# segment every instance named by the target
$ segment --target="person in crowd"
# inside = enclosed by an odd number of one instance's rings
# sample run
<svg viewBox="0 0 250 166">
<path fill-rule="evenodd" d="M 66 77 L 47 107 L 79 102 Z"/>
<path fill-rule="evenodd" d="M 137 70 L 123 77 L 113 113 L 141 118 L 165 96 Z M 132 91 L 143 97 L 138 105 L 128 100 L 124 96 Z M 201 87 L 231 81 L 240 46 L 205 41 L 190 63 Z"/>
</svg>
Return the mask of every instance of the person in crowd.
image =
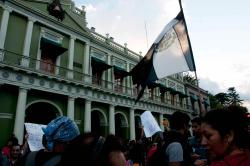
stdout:
<svg viewBox="0 0 250 166">
<path fill-rule="evenodd" d="M 143 161 L 144 159 L 144 145 L 146 144 L 143 144 L 143 140 L 141 139 L 137 139 L 139 140 L 135 140 L 131 141 L 130 157 L 133 162 L 134 165 L 137 166 L 141 165 L 145 162 Z"/>
<path fill-rule="evenodd" d="M 20 164 L 20 160 L 22 156 L 21 146 L 18 144 L 13 144 L 11 147 L 10 156 L 9 160 L 10 166 L 19 166 Z"/>
<path fill-rule="evenodd" d="M 209 157 L 212 161 L 211 166 L 249 166 L 250 164 L 249 139 L 250 140 L 248 131 L 247 130 L 247 122 L 246 111 L 239 106 L 229 106 L 231 107 L 226 107 L 214 110 L 209 111 L 205 116 L 202 123 L 202 143 L 208 150 Z"/>
<path fill-rule="evenodd" d="M 170 130 L 169 132 L 165 132 L 164 137 L 166 148 L 165 155 L 166 153 L 166 159 L 169 165 L 179 166 L 184 165 L 182 166 L 187 166 L 191 165 L 191 148 L 188 143 L 189 128 L 190 118 L 188 115 L 182 112 L 177 111 L 172 114 L 172 115 L 170 119 Z"/>
<path fill-rule="evenodd" d="M 123 142 L 119 137 L 112 135 L 108 135 L 110 136 L 107 136 L 102 148 L 101 152 L 98 158 L 97 166 L 126 166 L 126 160 L 125 156 L 123 152 L 125 151 Z"/>
<path fill-rule="evenodd" d="M 202 138 L 201 129 L 201 118 L 199 117 L 195 117 L 195 118 L 191 120 L 192 126 L 192 130 L 193 136 L 189 138 L 189 143 L 192 148 L 193 152 L 192 150 L 193 154 L 192 152 L 193 165 L 198 166 L 203 165 L 207 165 L 207 149 L 203 146 L 201 144 L 201 136 Z"/>
<path fill-rule="evenodd" d="M 163 134 L 162 132 L 159 132 L 155 133 L 152 137 L 152 141 L 150 141 L 147 147 L 147 154 L 146 159 L 148 160 L 152 157 L 155 152 L 156 154 L 157 149 L 157 145 L 160 144 L 162 144 Z"/>
<path fill-rule="evenodd" d="M 164 131 L 169 131 L 169 123 L 168 119 L 164 118 L 162 123 L 164 127 Z"/>
<path fill-rule="evenodd" d="M 10 164 L 9 165 L 9 161 L 7 157 L 8 156 L 6 156 L 1 153 L 0 154 L 0 166 L 9 166 Z"/>
<path fill-rule="evenodd" d="M 130 143 L 131 141 L 128 139 L 126 139 L 124 144 L 125 150 L 124 154 L 126 159 L 126 166 L 133 166 L 133 162 L 131 158 L 130 149 L 131 148 Z"/>
<path fill-rule="evenodd" d="M 13 133 L 8 140 L 6 145 L 2 148 L 2 154 L 6 156 L 7 156 L 8 159 L 10 159 L 10 154 L 12 146 L 13 145 L 17 145 L 18 144 L 18 140 Z"/>
<path fill-rule="evenodd" d="M 24 137 L 23 144 L 21 147 L 22 152 L 22 156 L 23 156 L 27 155 L 30 151 L 29 145 L 28 142 L 28 138 L 29 136 L 27 132 L 26 133 Z"/>
<path fill-rule="evenodd" d="M 78 127 L 74 121 L 67 117 L 63 116 L 59 116 L 48 124 L 46 128 L 43 128 L 43 130 L 47 143 L 47 147 L 49 151 L 62 152 L 69 141 L 73 140 L 76 137 L 80 134 Z"/>
<path fill-rule="evenodd" d="M 163 133 L 163 140 L 157 144 L 157 149 L 155 153 L 148 159 L 147 166 L 167 166 L 165 165 L 174 166 L 189 166 L 192 164 L 191 157 L 191 152 L 192 150 L 188 143 L 188 139 L 189 127 L 190 117 L 186 114 L 182 112 L 177 111 L 172 114 L 170 120 L 170 130 Z"/>
<path fill-rule="evenodd" d="M 157 148 L 157 142 L 153 142 L 149 145 L 147 155 L 147 160 L 151 158 L 152 157 L 155 152 L 156 154 Z"/>
<path fill-rule="evenodd" d="M 62 166 L 75 165 L 87 165 L 87 164 L 95 166 L 97 163 L 97 158 L 98 158 L 100 154 L 105 140 L 104 137 L 100 136 L 95 133 L 83 133 L 85 134 L 81 134 L 78 136 L 73 140 L 71 142 L 65 150 L 63 154 L 62 155 L 61 164 Z"/>
<path fill-rule="evenodd" d="M 42 150 L 34 152 L 29 153 L 26 158 L 24 164 L 25 162 L 25 166 L 30 166 L 51 165 L 57 165 L 60 163 L 62 154 L 73 139 L 75 139 L 80 133 L 78 128 L 75 122 L 67 117 L 63 116 L 59 116 L 48 124 L 46 128 L 43 128 L 44 135 L 43 138 L 43 144 L 45 145 L 46 149 L 47 150 Z"/>
<path fill-rule="evenodd" d="M 124 153 L 126 160 L 126 166 L 133 166 L 134 165 L 133 162 L 130 157 L 129 151 L 125 151 Z"/>
</svg>

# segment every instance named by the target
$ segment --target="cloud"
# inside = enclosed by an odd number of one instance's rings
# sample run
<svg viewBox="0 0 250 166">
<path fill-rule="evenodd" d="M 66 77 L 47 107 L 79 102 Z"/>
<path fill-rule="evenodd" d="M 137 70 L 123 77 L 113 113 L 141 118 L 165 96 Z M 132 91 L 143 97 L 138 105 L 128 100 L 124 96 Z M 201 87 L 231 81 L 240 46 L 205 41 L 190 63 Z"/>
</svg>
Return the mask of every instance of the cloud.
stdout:
<svg viewBox="0 0 250 166">
<path fill-rule="evenodd" d="M 249 114 L 250 112 L 250 101 L 244 101 L 243 104 L 244 107 L 247 107 Z"/>
<path fill-rule="evenodd" d="M 96 12 L 97 11 L 97 7 L 96 9 L 92 4 L 89 4 L 85 6 L 86 8 L 86 12 L 89 13 Z"/>
<path fill-rule="evenodd" d="M 249 112 L 250 110 L 250 84 L 248 83 L 249 84 L 245 86 L 243 85 L 245 88 L 246 89 L 240 89 L 240 90 L 239 92 L 236 88 L 238 94 L 239 94 L 241 100 L 242 98 L 243 102 L 243 106 L 247 107 Z"/>
<path fill-rule="evenodd" d="M 246 64 L 244 64 L 240 63 L 242 64 L 237 63 L 239 64 L 234 64 L 232 67 L 232 69 L 236 72 L 240 72 L 248 70 L 249 72 L 250 66 Z"/>
<path fill-rule="evenodd" d="M 248 85 L 244 87 L 247 87 L 243 90 L 239 91 L 239 94 L 241 98 L 245 100 L 249 100 L 250 102 L 250 86 L 248 83 Z"/>
<path fill-rule="evenodd" d="M 97 32 L 105 36 L 108 32 L 114 38 L 116 42 L 122 45 L 127 42 L 128 48 L 138 53 L 141 51 L 145 54 L 152 43 L 163 28 L 169 21 L 175 17 L 179 9 L 177 0 L 170 0 L 166 2 L 165 0 L 157 0 L 153 2 L 150 0 L 143 0 L 145 1 L 137 0 L 123 0 L 97 1 L 85 1 L 75 0 L 77 6 L 85 5 L 86 9 L 86 13 L 87 21 L 89 27 L 95 27 Z M 147 39 L 146 36 L 146 30 L 147 32 Z"/>
<path fill-rule="evenodd" d="M 203 89 L 209 91 L 210 93 L 214 95 L 221 92 L 222 90 L 220 88 L 218 83 L 209 79 L 210 78 L 203 78 L 202 77 L 198 78 L 199 80 L 199 86 Z"/>
<path fill-rule="evenodd" d="M 206 90 L 213 95 L 214 95 L 221 92 L 227 92 L 227 89 L 231 86 L 227 87 L 224 87 L 224 89 L 221 88 L 220 83 L 213 81 L 208 78 L 201 78 L 203 77 L 199 78 L 199 85 L 202 89 Z M 239 94 L 241 100 L 242 99 L 243 101 L 243 106 L 248 108 L 249 112 L 250 110 L 250 82 L 247 83 L 241 82 L 242 83 L 238 86 L 232 86 L 235 87 L 237 93 Z"/>
<path fill-rule="evenodd" d="M 122 18 L 122 16 L 118 15 L 114 17 L 118 20 L 121 20 Z"/>
<path fill-rule="evenodd" d="M 243 102 L 243 106 L 247 107 L 249 112 L 250 112 L 250 81 L 246 86 L 245 90 L 243 90 L 240 92 L 239 93 L 239 94 L 241 98 L 241 99 L 245 100 Z"/>
</svg>

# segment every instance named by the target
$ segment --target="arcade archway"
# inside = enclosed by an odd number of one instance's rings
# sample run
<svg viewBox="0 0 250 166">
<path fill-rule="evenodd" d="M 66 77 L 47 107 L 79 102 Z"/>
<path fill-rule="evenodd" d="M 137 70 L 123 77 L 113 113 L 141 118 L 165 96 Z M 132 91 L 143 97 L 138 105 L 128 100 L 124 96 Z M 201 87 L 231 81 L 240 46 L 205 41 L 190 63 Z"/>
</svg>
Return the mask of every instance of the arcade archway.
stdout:
<svg viewBox="0 0 250 166">
<path fill-rule="evenodd" d="M 91 113 L 91 132 L 97 133 L 98 135 L 105 136 L 107 135 L 106 127 L 107 125 L 107 118 L 104 113 L 99 110 L 92 110 Z"/>
<path fill-rule="evenodd" d="M 128 122 L 125 114 L 121 113 L 122 112 L 117 112 L 115 115 L 115 135 L 120 137 L 123 138 L 128 138 Z"/>
<path fill-rule="evenodd" d="M 60 115 L 60 111 L 53 105 L 47 102 L 42 102 L 36 102 L 30 105 L 26 108 L 26 112 L 25 121 L 26 122 L 30 123 L 43 124 L 47 125 L 50 121 L 54 119 L 59 115 Z"/>
</svg>

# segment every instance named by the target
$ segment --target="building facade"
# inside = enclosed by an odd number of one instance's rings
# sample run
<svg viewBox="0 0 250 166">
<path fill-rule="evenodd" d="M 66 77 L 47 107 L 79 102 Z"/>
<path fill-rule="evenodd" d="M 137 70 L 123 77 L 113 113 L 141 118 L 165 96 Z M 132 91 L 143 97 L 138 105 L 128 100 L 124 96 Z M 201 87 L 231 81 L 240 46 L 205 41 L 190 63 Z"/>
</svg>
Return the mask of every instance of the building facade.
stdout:
<svg viewBox="0 0 250 166">
<path fill-rule="evenodd" d="M 140 60 L 142 56 L 128 49 L 126 43 L 124 46 L 117 43 L 108 34 L 104 36 L 96 32 L 94 28 L 87 28 L 84 7 L 80 9 L 76 8 L 71 0 L 0 0 L 0 99 L 0 127 L 1 133 L 0 146 L 6 143 L 9 136 L 14 133 L 22 144 L 25 131 L 24 122 L 47 124 L 57 116 L 62 115 L 70 117 L 77 123 L 81 132 L 93 131 L 105 136 L 109 134 L 115 134 L 127 139 L 134 139 L 138 136 L 140 128 L 140 114 L 149 109 L 163 128 L 161 121 L 177 110 L 185 112 L 192 116 L 196 116 L 204 104 L 197 105 L 197 100 L 193 100 L 198 93 L 197 87 L 188 85 L 184 83 L 180 74 L 174 75 L 149 86 L 141 100 L 135 104 L 139 88 L 133 85 L 131 76 L 127 74 Z M 203 90 L 205 98 L 208 94 Z"/>
</svg>

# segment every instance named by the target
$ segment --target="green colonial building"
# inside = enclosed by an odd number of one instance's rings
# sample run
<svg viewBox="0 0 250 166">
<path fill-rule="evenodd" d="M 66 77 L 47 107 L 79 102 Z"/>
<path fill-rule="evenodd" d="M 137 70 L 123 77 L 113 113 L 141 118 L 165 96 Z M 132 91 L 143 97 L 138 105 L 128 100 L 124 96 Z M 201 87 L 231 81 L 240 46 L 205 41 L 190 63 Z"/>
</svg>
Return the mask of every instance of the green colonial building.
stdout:
<svg viewBox="0 0 250 166">
<path fill-rule="evenodd" d="M 201 110 L 205 111 L 209 109 L 209 102 L 206 91 L 183 81 L 182 74 L 177 74 L 163 79 L 149 87 L 141 100 L 135 104 L 135 100 L 139 90 L 137 86 L 133 85 L 131 76 L 127 74 L 141 59 L 142 55 L 135 53 L 124 45 L 117 44 L 109 35 L 104 36 L 96 32 L 94 27 L 88 29 L 84 8 L 80 9 L 74 6 L 74 3 L 70 0 L 0 0 L 0 134 L 0 146 L 5 144 L 9 136 L 14 133 L 17 137 L 21 145 L 25 131 L 24 122 L 47 124 L 57 116 L 62 115 L 67 116 L 77 123 L 81 132 L 93 131 L 105 136 L 109 134 L 115 134 L 126 139 L 136 139 L 140 125 L 140 115 L 147 110 L 151 111 L 161 126 L 163 119 L 168 119 L 170 114 L 177 110 L 188 113 L 192 117 L 198 115 Z M 200 90 L 204 102 L 199 102 L 198 96 Z"/>
</svg>

